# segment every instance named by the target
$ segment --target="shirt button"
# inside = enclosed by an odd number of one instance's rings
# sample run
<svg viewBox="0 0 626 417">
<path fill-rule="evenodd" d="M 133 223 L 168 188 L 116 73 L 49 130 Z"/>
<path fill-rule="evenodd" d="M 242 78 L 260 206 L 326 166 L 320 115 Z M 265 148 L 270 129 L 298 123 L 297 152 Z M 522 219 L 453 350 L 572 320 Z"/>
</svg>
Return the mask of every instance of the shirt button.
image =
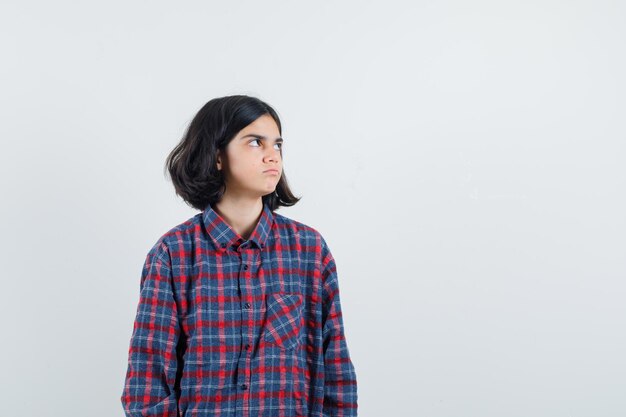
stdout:
<svg viewBox="0 0 626 417">
<path fill-rule="evenodd" d="M 244 270 L 247 270 L 248 269 L 248 265 L 246 265 L 248 264 L 244 265 Z"/>
<path fill-rule="evenodd" d="M 248 386 L 246 384 L 242 384 L 241 388 L 244 390 L 246 390 Z"/>
<path fill-rule="evenodd" d="M 245 347 L 248 351 L 249 350 L 251 346 L 249 345 L 251 344 L 246 344 Z"/>
<path fill-rule="evenodd" d="M 224 248 L 226 247 L 226 243 L 221 243 L 221 247 Z"/>
<path fill-rule="evenodd" d="M 244 307 L 247 309 L 249 309 L 251 306 L 251 304 L 249 303 L 245 303 Z"/>
</svg>

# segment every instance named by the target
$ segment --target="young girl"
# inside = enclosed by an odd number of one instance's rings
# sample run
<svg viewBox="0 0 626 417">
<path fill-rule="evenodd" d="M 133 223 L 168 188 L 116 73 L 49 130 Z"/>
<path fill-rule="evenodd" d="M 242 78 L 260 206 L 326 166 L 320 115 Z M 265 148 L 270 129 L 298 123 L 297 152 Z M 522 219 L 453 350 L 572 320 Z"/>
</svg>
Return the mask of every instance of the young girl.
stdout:
<svg viewBox="0 0 626 417">
<path fill-rule="evenodd" d="M 277 113 L 266 103 L 254 97 L 238 95 L 211 99 L 195 116 L 181 141 L 167 158 L 167 167 L 177 194 L 188 204 L 202 212 L 166 232 L 148 252 L 141 276 L 139 302 L 130 343 L 127 372 L 121 402 L 128 417 L 168 416 L 275 417 L 312 416 L 357 416 L 357 381 L 344 333 L 336 265 L 328 245 L 318 230 L 274 212 L 281 206 L 292 206 L 300 200 L 290 190 L 283 170 L 281 124 Z"/>
</svg>

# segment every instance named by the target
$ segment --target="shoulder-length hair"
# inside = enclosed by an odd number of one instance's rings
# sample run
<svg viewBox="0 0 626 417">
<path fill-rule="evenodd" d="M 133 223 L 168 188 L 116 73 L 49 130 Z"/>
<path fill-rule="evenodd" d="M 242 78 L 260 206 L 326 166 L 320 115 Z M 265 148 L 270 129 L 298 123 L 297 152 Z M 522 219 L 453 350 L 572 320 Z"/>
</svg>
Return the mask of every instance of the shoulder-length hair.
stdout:
<svg viewBox="0 0 626 417">
<path fill-rule="evenodd" d="M 212 99 L 205 104 L 193 118 L 180 141 L 167 157 L 165 167 L 168 171 L 176 192 L 188 205 L 202 211 L 210 204 L 218 203 L 225 191 L 223 172 L 217 169 L 217 150 L 224 152 L 229 142 L 244 128 L 261 116 L 270 115 L 276 123 L 282 136 L 282 130 L 280 120 L 275 110 L 268 104 L 257 98 L 244 95 L 232 95 Z M 275 191 L 262 197 L 263 203 L 268 205 L 272 211 L 282 206 L 294 206 L 302 197 L 295 197 L 290 189 L 283 169 Z"/>
</svg>

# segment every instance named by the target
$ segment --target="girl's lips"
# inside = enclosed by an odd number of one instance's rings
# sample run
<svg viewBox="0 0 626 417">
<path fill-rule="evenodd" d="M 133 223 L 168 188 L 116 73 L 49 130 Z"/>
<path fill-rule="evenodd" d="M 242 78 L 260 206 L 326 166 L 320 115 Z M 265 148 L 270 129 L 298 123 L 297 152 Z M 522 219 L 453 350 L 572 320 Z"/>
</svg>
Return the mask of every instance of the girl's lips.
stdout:
<svg viewBox="0 0 626 417">
<path fill-rule="evenodd" d="M 275 175 L 279 173 L 277 170 L 276 170 L 270 169 L 272 170 L 267 170 L 263 172 L 265 173 L 272 174 L 276 174 Z"/>
</svg>

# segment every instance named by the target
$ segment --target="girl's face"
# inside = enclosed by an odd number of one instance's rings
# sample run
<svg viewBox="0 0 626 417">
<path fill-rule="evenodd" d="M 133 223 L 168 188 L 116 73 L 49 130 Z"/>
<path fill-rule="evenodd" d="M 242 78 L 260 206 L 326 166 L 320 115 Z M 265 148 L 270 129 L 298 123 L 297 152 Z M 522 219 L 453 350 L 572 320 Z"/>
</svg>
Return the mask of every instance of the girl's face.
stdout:
<svg viewBox="0 0 626 417">
<path fill-rule="evenodd" d="M 232 196 L 258 198 L 274 192 L 282 173 L 282 141 L 277 125 L 271 116 L 263 115 L 240 131 L 228 144 L 224 153 L 218 150 L 217 163 L 218 168 L 224 171 L 226 187 L 225 194 Z M 276 170 L 276 172 L 268 171 L 269 169 Z"/>
</svg>

